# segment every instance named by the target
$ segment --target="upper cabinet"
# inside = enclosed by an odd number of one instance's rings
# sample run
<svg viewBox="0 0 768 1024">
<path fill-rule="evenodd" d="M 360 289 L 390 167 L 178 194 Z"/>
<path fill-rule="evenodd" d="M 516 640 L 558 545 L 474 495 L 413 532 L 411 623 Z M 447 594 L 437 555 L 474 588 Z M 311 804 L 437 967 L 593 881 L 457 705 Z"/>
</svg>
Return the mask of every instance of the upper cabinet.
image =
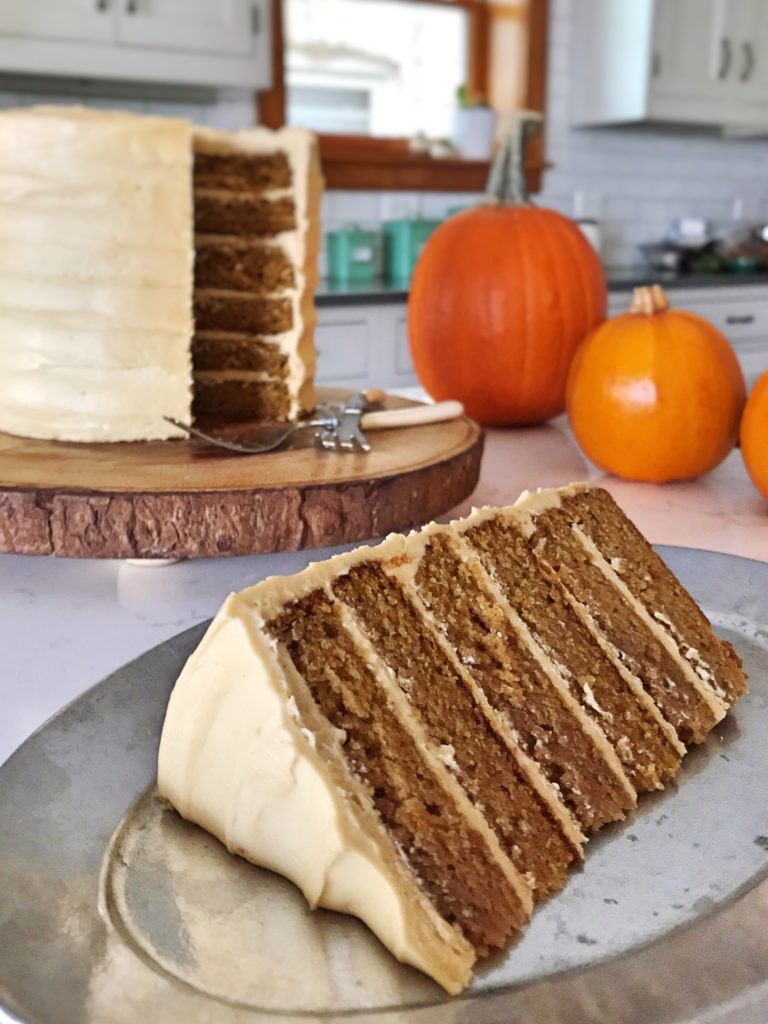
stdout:
<svg viewBox="0 0 768 1024">
<path fill-rule="evenodd" d="M 114 34 L 113 18 L 105 16 L 108 7 L 107 0 L 88 2 L 81 0 L 27 0 L 19 4 L 18 0 L 0 0 L 0 33 L 16 37 L 37 37 L 50 40 L 67 40 L 97 42 L 111 42 Z"/>
<path fill-rule="evenodd" d="M 127 0 L 123 7 L 118 8 L 118 39 L 121 44 L 192 52 L 249 55 L 252 51 L 252 29 L 258 30 L 253 5 L 242 0 Z"/>
<path fill-rule="evenodd" d="M 633 0 L 632 4 L 618 4 L 613 0 L 579 0 L 572 52 L 572 122 L 582 125 L 632 124 L 645 122 L 689 124 L 761 130 L 768 128 L 768 0 Z"/>
<path fill-rule="evenodd" d="M 270 6 L 267 0 L 23 0 L 0 0 L 0 68 L 6 73 L 26 73 L 201 86 L 235 86 L 259 89 L 271 86 Z"/>
</svg>

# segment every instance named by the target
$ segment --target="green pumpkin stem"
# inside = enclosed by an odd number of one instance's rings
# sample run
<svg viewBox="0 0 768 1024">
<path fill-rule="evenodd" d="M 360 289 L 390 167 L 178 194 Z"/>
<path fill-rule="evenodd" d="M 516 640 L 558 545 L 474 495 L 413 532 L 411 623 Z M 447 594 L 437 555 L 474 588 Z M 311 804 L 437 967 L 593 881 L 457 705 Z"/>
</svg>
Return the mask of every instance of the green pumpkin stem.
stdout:
<svg viewBox="0 0 768 1024">
<path fill-rule="evenodd" d="M 530 139 L 540 128 L 543 118 L 541 113 L 533 111 L 520 111 L 515 114 L 510 135 L 497 152 L 492 163 L 486 188 L 486 200 L 492 204 L 527 204 L 531 202 L 527 187 L 525 171 L 525 156 Z"/>
</svg>

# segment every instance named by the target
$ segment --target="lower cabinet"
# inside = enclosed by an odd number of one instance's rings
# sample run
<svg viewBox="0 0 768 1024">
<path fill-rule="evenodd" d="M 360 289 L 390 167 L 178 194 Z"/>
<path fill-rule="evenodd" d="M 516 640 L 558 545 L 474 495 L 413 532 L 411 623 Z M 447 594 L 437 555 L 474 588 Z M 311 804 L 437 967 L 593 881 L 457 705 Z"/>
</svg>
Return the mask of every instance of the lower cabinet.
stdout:
<svg viewBox="0 0 768 1024">
<path fill-rule="evenodd" d="M 411 387 L 418 384 L 409 352 L 407 324 L 407 308 L 403 301 L 383 304 L 324 305 L 319 308 L 316 341 L 318 352 L 317 382 L 322 385 L 337 385 L 351 388 L 380 387 L 384 388 Z M 668 290 L 672 306 L 699 314 L 720 329 L 733 345 L 750 389 L 762 373 L 768 371 L 768 284 L 761 286 L 739 286 Z M 610 291 L 608 313 L 611 317 L 628 309 L 631 293 L 627 291 Z"/>
<path fill-rule="evenodd" d="M 315 337 L 317 349 L 317 383 L 325 386 L 335 385 L 352 388 L 380 387 L 384 388 L 411 387 L 418 383 L 412 364 L 408 345 L 406 305 L 400 302 L 388 304 L 364 304 L 319 307 Z"/>
</svg>

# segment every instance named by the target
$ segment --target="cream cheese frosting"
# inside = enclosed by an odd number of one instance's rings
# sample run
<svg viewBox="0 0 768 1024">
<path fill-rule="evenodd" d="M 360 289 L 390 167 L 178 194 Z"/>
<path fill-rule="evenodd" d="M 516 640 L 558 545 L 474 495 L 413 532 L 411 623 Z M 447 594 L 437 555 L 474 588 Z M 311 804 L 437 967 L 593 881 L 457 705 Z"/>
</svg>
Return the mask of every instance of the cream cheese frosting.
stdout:
<svg viewBox="0 0 768 1024">
<path fill-rule="evenodd" d="M 191 422 L 192 266 L 191 129 L 187 121 L 74 108 L 31 108 L 0 112 L 0 430 L 33 437 L 75 441 L 109 441 L 165 438 L 179 433 L 163 417 Z"/>
</svg>

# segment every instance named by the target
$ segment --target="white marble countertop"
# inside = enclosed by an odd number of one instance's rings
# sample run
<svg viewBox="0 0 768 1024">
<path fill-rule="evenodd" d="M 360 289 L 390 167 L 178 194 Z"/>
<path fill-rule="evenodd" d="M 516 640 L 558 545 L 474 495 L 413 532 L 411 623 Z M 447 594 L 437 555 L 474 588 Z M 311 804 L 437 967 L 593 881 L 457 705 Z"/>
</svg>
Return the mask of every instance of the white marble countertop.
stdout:
<svg viewBox="0 0 768 1024">
<path fill-rule="evenodd" d="M 274 555 L 203 560 L 152 567 L 114 561 L 85 561 L 0 555 L 0 650 L 2 654 L 0 681 L 0 762 L 60 707 L 127 661 L 190 626 L 213 615 L 227 594 L 275 573 L 291 573 L 330 551 L 307 551 Z M 602 477 L 589 468 L 575 446 L 562 419 L 538 428 L 488 432 L 480 485 L 459 511 L 464 512 L 473 504 L 508 504 L 525 488 L 557 485 L 580 479 L 600 479 L 653 542 L 716 550 L 768 561 L 768 506 L 749 482 L 738 452 L 733 452 L 722 466 L 701 480 L 666 486 L 635 484 Z"/>
</svg>

